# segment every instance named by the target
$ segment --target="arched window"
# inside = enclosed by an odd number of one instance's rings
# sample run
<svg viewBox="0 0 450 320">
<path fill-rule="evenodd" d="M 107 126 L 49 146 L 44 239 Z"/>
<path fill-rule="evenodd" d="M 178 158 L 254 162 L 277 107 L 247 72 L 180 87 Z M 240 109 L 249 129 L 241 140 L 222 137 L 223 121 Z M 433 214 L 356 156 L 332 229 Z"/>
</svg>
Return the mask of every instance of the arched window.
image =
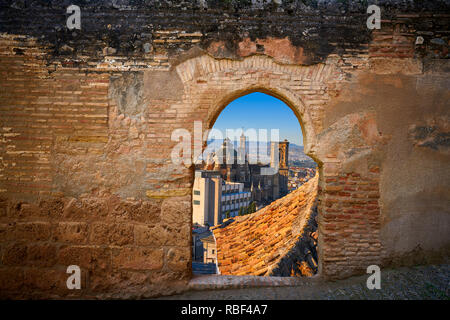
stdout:
<svg viewBox="0 0 450 320">
<path fill-rule="evenodd" d="M 210 133 L 201 163 L 197 164 L 194 185 L 195 190 L 200 189 L 200 195 L 193 193 L 193 201 L 201 201 L 202 205 L 193 207 L 193 224 L 200 226 L 210 225 L 212 228 L 197 228 L 192 231 L 206 238 L 211 236 L 208 246 L 215 246 L 212 256 L 193 255 L 193 273 L 208 273 L 217 270 L 208 266 L 208 261 L 216 263 L 221 274 L 234 275 L 244 275 L 309 276 L 317 272 L 317 229 L 315 201 L 317 191 L 316 162 L 304 154 L 302 128 L 298 117 L 286 103 L 270 95 L 260 92 L 253 92 L 235 99 L 224 108 L 217 118 Z M 309 248 L 309 254 L 296 249 L 301 246 Z M 303 230 L 296 230 L 298 224 L 304 225 Z"/>
</svg>

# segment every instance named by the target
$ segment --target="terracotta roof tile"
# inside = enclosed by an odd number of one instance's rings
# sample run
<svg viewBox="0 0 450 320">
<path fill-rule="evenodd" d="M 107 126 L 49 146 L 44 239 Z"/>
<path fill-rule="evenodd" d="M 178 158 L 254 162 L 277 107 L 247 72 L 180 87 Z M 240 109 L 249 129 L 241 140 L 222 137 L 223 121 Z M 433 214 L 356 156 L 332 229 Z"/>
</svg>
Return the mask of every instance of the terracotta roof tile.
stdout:
<svg viewBox="0 0 450 320">
<path fill-rule="evenodd" d="M 266 207 L 252 214 L 234 218 L 225 225 L 219 226 L 213 229 L 216 240 L 218 265 L 222 275 L 270 275 L 272 270 L 276 269 L 279 263 L 305 234 L 305 227 L 311 215 L 317 194 L 318 175 L 301 187 Z M 306 263 L 300 262 L 297 267 L 306 275 L 310 275 L 313 271 Z"/>
</svg>

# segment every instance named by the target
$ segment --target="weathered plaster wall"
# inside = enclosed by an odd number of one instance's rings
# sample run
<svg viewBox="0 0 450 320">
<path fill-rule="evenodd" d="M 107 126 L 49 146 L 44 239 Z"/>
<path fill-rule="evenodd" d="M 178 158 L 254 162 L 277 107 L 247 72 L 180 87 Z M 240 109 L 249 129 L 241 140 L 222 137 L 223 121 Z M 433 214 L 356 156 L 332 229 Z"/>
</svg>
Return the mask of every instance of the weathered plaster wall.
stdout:
<svg viewBox="0 0 450 320">
<path fill-rule="evenodd" d="M 173 165 L 170 154 L 177 141 L 171 141 L 171 133 L 178 127 L 193 131 L 193 121 L 200 120 L 208 129 L 225 105 L 236 97 L 259 89 L 286 101 L 302 122 L 306 150 L 320 165 L 319 198 L 319 274 L 330 279 L 364 272 L 368 264 L 387 265 L 435 261 L 448 255 L 449 236 L 448 187 L 449 148 L 448 17 L 445 0 L 417 5 L 384 1 L 383 30 L 371 32 L 365 27 L 365 3 L 336 1 L 320 2 L 285 1 L 281 6 L 270 3 L 258 8 L 237 0 L 224 6 L 207 0 L 204 8 L 196 0 L 175 5 L 159 1 L 126 1 L 107 3 L 79 2 L 82 9 L 82 31 L 70 32 L 65 28 L 65 4 L 58 1 L 2 1 L 0 13 L 0 123 L 1 133 L 0 194 L 0 293 L 6 297 L 146 297 L 183 290 L 190 277 L 190 246 L 192 169 Z M 79 292 L 65 289 L 66 269 L 70 263 L 82 267 L 83 285 Z M 424 37 L 424 44 L 415 44 L 418 36 Z"/>
<path fill-rule="evenodd" d="M 446 187 L 449 183 L 448 167 L 449 129 L 449 113 L 448 109 L 449 87 L 448 80 L 439 73 L 430 74 L 426 71 L 419 70 L 414 74 L 405 74 L 383 70 L 372 69 L 368 72 L 357 76 L 355 83 L 344 89 L 336 99 L 330 104 L 325 117 L 325 126 L 332 126 L 344 119 L 356 119 L 365 140 L 365 146 L 353 149 L 345 146 L 337 153 L 346 154 L 343 166 L 344 171 L 368 172 L 361 163 L 368 163 L 380 167 L 379 186 L 381 217 L 380 237 L 384 248 L 383 260 L 385 264 L 422 263 L 436 261 L 439 251 L 448 252 L 449 211 L 448 206 L 449 193 Z M 433 87 L 424 87 L 423 83 L 433 78 Z M 446 65 L 445 61 L 435 61 Z M 370 152 L 366 148 L 372 144 Z"/>
</svg>

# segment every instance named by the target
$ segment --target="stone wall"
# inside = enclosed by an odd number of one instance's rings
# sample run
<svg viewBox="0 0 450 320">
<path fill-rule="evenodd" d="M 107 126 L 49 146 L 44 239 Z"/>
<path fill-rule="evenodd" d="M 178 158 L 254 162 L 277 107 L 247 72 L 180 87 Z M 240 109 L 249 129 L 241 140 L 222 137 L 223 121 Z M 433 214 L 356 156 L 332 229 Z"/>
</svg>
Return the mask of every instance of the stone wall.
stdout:
<svg viewBox="0 0 450 320">
<path fill-rule="evenodd" d="M 326 278 L 340 278 L 364 272 L 369 264 L 391 265 L 425 263 L 446 257 L 449 248 L 448 175 L 449 156 L 448 1 L 431 1 L 424 4 L 382 1 L 382 30 L 367 30 L 365 4 L 352 1 L 283 1 L 282 5 L 232 1 L 184 1 L 175 5 L 165 1 L 111 1 L 75 1 L 82 9 L 82 31 L 69 31 L 65 26 L 67 4 L 59 1 L 2 1 L 0 5 L 0 160 L 0 290 L 2 297 L 146 297 L 184 290 L 190 277 L 190 248 L 192 168 L 174 165 L 169 157 L 177 141 L 171 141 L 171 132 L 179 127 L 193 132 L 193 121 L 200 120 L 204 129 L 211 127 L 222 109 L 236 97 L 255 91 L 267 92 L 289 104 L 301 122 L 305 139 L 305 150 L 320 166 L 318 217 L 319 239 L 319 274 Z M 65 269 L 70 264 L 80 265 L 83 277 L 82 291 L 67 290 Z"/>
</svg>

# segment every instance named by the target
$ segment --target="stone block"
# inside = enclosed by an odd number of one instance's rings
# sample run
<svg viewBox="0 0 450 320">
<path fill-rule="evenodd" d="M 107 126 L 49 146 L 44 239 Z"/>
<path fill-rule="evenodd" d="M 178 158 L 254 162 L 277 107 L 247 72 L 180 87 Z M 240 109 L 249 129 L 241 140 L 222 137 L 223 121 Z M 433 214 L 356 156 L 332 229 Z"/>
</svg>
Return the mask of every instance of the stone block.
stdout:
<svg viewBox="0 0 450 320">
<path fill-rule="evenodd" d="M 56 262 L 56 258 L 57 248 L 54 244 L 31 244 L 27 246 L 27 256 L 26 263 L 29 265 L 39 267 L 49 267 L 54 266 Z"/>
<path fill-rule="evenodd" d="M 17 223 L 15 226 L 15 240 L 38 241 L 45 241 L 50 239 L 51 233 L 51 227 L 50 223 L 44 222 L 25 222 L 21 223 Z"/>
<path fill-rule="evenodd" d="M 111 268 L 111 249 L 103 247 L 93 246 L 65 246 L 60 248 L 57 256 L 57 263 L 62 266 L 66 267 L 70 265 L 77 265 L 83 270 L 96 270 L 107 269 Z"/>
<path fill-rule="evenodd" d="M 134 233 L 132 224 L 125 224 L 111 223 L 95 222 L 90 227 L 90 232 L 89 243 L 96 245 L 109 245 L 120 246 L 132 244 L 134 243 Z"/>
<path fill-rule="evenodd" d="M 25 243 L 14 243 L 12 244 L 6 245 L 2 250 L 2 263 L 3 265 L 12 266 L 24 266 L 26 262 L 27 256 L 27 247 Z"/>
<path fill-rule="evenodd" d="M 122 269 L 139 270 L 160 270 L 163 266 L 164 252 L 162 248 L 161 249 L 147 248 L 137 247 L 114 249 L 112 259 L 114 268 Z"/>
<path fill-rule="evenodd" d="M 167 255 L 167 264 L 170 270 L 178 272 L 183 272 L 181 271 L 189 270 L 191 261 L 191 248 L 189 247 L 185 247 L 183 248 L 172 248 L 168 250 Z"/>
<path fill-rule="evenodd" d="M 172 189 L 152 190 L 147 190 L 146 193 L 147 197 L 154 199 L 164 199 L 174 197 L 179 197 L 183 196 L 190 195 L 192 189 L 188 188 L 178 188 L 176 189 Z"/>
<path fill-rule="evenodd" d="M 0 298 L 7 298 L 6 292 L 10 291 L 15 292 L 24 290 L 24 272 L 22 268 L 2 267 L 0 269 Z"/>
<path fill-rule="evenodd" d="M 88 239 L 88 224 L 81 222 L 63 222 L 55 224 L 53 228 L 52 241 L 57 242 L 69 243 L 76 244 L 85 244 Z"/>
</svg>

